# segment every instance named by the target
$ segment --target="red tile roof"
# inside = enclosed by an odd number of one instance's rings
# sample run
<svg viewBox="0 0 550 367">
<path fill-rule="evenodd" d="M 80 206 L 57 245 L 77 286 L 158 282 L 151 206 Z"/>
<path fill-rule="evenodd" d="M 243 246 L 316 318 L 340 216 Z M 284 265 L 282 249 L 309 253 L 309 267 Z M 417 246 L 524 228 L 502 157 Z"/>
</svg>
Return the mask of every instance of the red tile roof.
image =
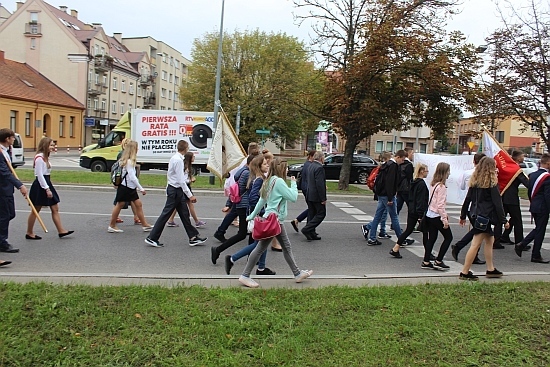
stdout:
<svg viewBox="0 0 550 367">
<path fill-rule="evenodd" d="M 3 59 L 3 51 L 0 51 L 0 97 L 29 101 L 59 106 L 75 108 L 83 110 L 86 107 L 33 68 L 26 64 Z"/>
</svg>

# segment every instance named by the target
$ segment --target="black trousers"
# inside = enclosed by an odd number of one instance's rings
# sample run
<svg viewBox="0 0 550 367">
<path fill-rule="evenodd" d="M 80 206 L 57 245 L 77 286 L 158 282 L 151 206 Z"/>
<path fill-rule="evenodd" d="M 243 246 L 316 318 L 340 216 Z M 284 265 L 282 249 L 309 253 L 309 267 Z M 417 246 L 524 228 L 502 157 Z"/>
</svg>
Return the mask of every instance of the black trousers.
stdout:
<svg viewBox="0 0 550 367">
<path fill-rule="evenodd" d="M 13 195 L 11 196 L 0 196 L 0 247 L 6 248 L 9 246 L 8 239 L 8 233 L 9 223 L 15 216 L 15 210 L 14 199 Z"/>
<path fill-rule="evenodd" d="M 524 239 L 523 232 L 523 223 L 520 205 L 504 204 L 505 213 L 510 215 L 510 219 L 509 221 L 510 227 L 503 232 L 501 236 L 501 241 L 504 242 L 519 243 Z M 510 236 L 513 229 L 514 233 L 514 242 L 511 241 Z M 495 238 L 496 241 L 496 235 Z"/>
<path fill-rule="evenodd" d="M 527 246 L 531 242 L 534 240 L 531 259 L 541 258 L 541 249 L 549 219 L 549 213 L 532 213 L 535 223 L 535 228 L 529 232 L 529 233 L 521 243 L 523 246 Z"/>
<path fill-rule="evenodd" d="M 407 225 L 405 230 L 398 238 L 397 243 L 398 245 L 402 245 L 406 238 L 412 233 L 413 233 L 414 229 L 416 226 L 420 217 L 418 214 L 414 213 L 408 213 L 407 220 Z M 424 231 L 423 236 L 423 243 L 427 243 L 426 242 L 428 238 L 428 233 Z"/>
<path fill-rule="evenodd" d="M 188 199 L 181 188 L 176 188 L 168 184 L 167 190 L 167 196 L 165 205 L 160 215 L 157 219 L 153 228 L 148 237 L 150 239 L 158 241 L 162 233 L 166 223 L 175 209 L 177 212 L 181 220 L 187 234 L 190 239 L 200 234 L 195 227 L 191 224 L 189 216 L 189 210 L 187 204 Z"/>
<path fill-rule="evenodd" d="M 445 228 L 444 227 L 440 217 L 434 218 L 426 217 L 428 230 L 428 240 L 424 244 L 425 251 L 424 258 L 424 262 L 430 262 L 431 253 L 432 251 L 438 236 L 438 232 L 441 232 L 444 238 L 437 256 L 437 261 L 442 261 L 453 239 L 452 232 L 450 228 L 451 227 Z"/>
<path fill-rule="evenodd" d="M 227 239 L 226 241 L 216 248 L 218 255 L 230 247 L 239 242 L 243 240 L 247 237 L 247 228 L 248 222 L 246 221 L 247 213 L 247 208 L 236 208 L 236 212 L 238 216 L 239 220 L 239 228 L 237 234 Z"/>
<path fill-rule="evenodd" d="M 307 201 L 308 209 L 308 220 L 307 224 L 303 227 L 302 232 L 305 233 L 315 233 L 318 226 L 319 226 L 326 216 L 326 206 L 320 202 Z"/>
</svg>

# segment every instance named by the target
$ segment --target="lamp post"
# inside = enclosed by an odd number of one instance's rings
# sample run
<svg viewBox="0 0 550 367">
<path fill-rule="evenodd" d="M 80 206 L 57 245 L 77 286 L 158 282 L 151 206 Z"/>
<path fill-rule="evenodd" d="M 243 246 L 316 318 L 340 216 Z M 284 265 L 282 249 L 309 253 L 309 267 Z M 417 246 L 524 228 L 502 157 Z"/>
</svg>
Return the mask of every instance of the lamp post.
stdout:
<svg viewBox="0 0 550 367">
<path fill-rule="evenodd" d="M 214 131 L 217 127 L 218 119 L 218 112 L 220 103 L 219 98 L 220 93 L 221 73 L 222 46 L 223 36 L 223 30 L 224 8 L 224 4 L 225 0 L 222 0 L 222 5 L 219 36 L 218 45 L 217 65 L 216 70 L 215 94 L 214 101 L 214 118 L 213 125 Z M 209 183 L 213 185 L 215 182 L 215 176 L 211 174 L 209 178 Z"/>
</svg>

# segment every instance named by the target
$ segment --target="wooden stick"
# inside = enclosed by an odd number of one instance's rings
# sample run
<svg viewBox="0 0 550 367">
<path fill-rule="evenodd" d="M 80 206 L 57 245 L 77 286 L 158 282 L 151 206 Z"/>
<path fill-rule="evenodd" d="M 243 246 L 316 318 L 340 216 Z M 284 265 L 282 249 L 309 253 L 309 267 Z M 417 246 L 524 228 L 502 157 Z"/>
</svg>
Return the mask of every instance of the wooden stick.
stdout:
<svg viewBox="0 0 550 367">
<path fill-rule="evenodd" d="M 31 208 L 32 213 L 35 215 L 38 221 L 45 233 L 49 233 L 44 223 L 32 202 L 29 196 L 30 190 L 30 188 L 25 197 L 28 203 Z M 13 175 L 18 179 L 19 179 L 15 171 L 10 162 L 7 162 L 10 169 Z"/>
</svg>

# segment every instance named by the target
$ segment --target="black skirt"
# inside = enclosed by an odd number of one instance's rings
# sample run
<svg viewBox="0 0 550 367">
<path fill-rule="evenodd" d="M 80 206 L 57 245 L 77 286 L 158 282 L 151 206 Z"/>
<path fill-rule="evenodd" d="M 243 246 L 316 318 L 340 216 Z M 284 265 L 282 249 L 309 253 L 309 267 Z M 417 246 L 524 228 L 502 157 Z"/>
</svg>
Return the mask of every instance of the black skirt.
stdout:
<svg viewBox="0 0 550 367">
<path fill-rule="evenodd" d="M 139 199 L 139 197 L 136 188 L 132 189 L 122 185 L 117 186 L 117 194 L 116 192 L 115 202 L 131 202 Z"/>
<path fill-rule="evenodd" d="M 48 185 L 50 190 L 52 194 L 52 198 L 48 198 L 46 192 L 40 185 L 38 179 L 35 179 L 32 185 L 30 191 L 29 196 L 34 206 L 51 206 L 56 204 L 60 202 L 59 196 L 51 182 L 50 175 L 44 175 L 43 177 Z"/>
</svg>

